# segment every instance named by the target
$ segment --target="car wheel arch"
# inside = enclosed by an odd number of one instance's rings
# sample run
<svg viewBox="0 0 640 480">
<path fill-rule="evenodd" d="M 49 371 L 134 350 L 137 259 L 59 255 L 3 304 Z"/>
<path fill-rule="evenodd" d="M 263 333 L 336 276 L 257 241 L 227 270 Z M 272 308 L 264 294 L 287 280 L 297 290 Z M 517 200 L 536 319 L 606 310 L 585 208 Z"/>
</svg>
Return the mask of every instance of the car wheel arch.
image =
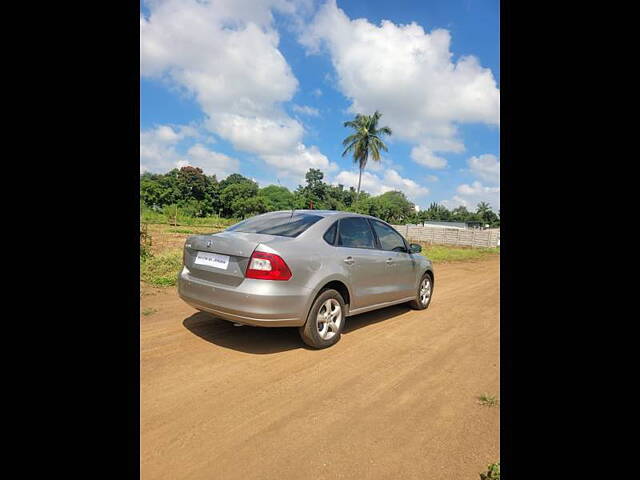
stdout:
<svg viewBox="0 0 640 480">
<path fill-rule="evenodd" d="M 329 289 L 333 289 L 339 292 L 343 298 L 347 312 L 346 315 L 348 315 L 352 296 L 351 291 L 346 281 L 343 279 L 335 277 L 330 277 L 320 282 L 318 287 L 314 289 L 312 295 L 310 296 L 306 310 L 308 314 L 317 296 L 323 291 Z"/>
<path fill-rule="evenodd" d="M 429 276 L 430 277 L 432 286 L 435 286 L 435 277 L 433 271 L 429 269 L 426 269 L 420 276 L 418 280 L 419 283 L 420 281 L 425 274 Z"/>
</svg>

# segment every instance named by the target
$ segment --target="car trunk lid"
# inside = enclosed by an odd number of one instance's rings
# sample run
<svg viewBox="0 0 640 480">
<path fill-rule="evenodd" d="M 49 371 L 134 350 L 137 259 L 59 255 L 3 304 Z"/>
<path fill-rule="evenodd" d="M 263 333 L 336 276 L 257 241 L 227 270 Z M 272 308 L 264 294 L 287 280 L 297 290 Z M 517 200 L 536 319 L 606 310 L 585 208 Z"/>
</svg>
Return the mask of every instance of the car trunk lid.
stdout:
<svg viewBox="0 0 640 480">
<path fill-rule="evenodd" d="M 263 244 L 267 245 L 281 240 L 293 240 L 286 237 L 263 234 L 224 231 L 210 235 L 198 235 L 189 237 L 185 244 L 184 264 L 189 270 L 191 275 L 210 282 L 233 286 L 239 285 L 245 279 L 245 272 L 251 255 L 258 245 Z"/>
</svg>

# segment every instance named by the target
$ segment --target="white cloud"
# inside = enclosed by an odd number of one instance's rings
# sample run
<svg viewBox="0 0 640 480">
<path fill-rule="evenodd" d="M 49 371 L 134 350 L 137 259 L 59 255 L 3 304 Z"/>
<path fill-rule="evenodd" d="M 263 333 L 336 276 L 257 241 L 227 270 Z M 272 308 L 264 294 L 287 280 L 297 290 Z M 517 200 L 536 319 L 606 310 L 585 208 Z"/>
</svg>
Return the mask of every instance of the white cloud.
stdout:
<svg viewBox="0 0 640 480">
<path fill-rule="evenodd" d="M 318 97 L 322 96 L 323 93 L 321 89 L 317 88 L 313 90 L 312 93 L 314 96 Z"/>
<path fill-rule="evenodd" d="M 179 133 L 173 130 L 170 126 L 166 125 L 162 125 L 157 127 L 155 131 L 155 137 L 158 142 L 168 144 L 177 142 L 180 138 Z"/>
<path fill-rule="evenodd" d="M 336 4 L 335 0 L 328 0 L 318 11 L 313 20 L 298 39 L 310 53 L 319 53 L 325 48 L 330 55 L 337 77 L 337 85 L 341 92 L 351 100 L 350 113 L 371 113 L 377 109 L 383 113 L 382 123 L 390 126 L 397 137 L 417 144 L 431 154 L 411 156 L 420 163 L 443 166 L 444 159 L 437 160 L 432 152 L 464 152 L 464 145 L 458 134 L 457 123 L 484 123 L 490 125 L 499 125 L 500 95 L 491 69 L 483 68 L 474 56 L 463 56 L 453 62 L 450 47 L 451 35 L 446 29 L 436 29 L 426 33 L 419 24 L 397 25 L 384 19 L 378 27 L 365 19 L 350 19 Z"/>
<path fill-rule="evenodd" d="M 198 137 L 197 131 L 193 127 L 187 126 L 180 126 L 160 125 L 153 128 L 146 130 L 140 132 L 140 169 L 141 173 L 145 171 L 166 171 L 176 167 L 180 157 L 175 148 L 176 144 L 187 137 Z"/>
<path fill-rule="evenodd" d="M 402 166 L 395 163 L 388 157 L 382 154 L 379 161 L 374 161 L 370 158 L 366 165 L 366 169 L 375 172 L 387 170 L 387 169 L 402 170 Z"/>
<path fill-rule="evenodd" d="M 443 152 L 460 153 L 465 151 L 465 147 L 461 140 L 452 138 L 426 138 L 422 143 L 425 147 L 433 151 Z"/>
<path fill-rule="evenodd" d="M 395 190 L 399 190 L 405 193 L 409 199 L 413 199 L 427 195 L 429 190 L 410 179 L 401 177 L 398 172 L 392 169 L 387 169 L 383 176 L 379 176 L 366 171 L 362 173 L 361 189 L 373 195 L 379 195 L 388 191 Z M 352 186 L 357 189 L 359 173 L 354 171 L 349 171 L 343 170 L 337 174 L 334 180 L 333 184 L 341 184 L 348 188 Z"/>
<path fill-rule="evenodd" d="M 176 146 L 183 140 L 189 137 L 200 138 L 199 134 L 193 126 L 177 126 L 161 125 L 140 132 L 140 172 L 148 172 L 165 173 L 174 168 L 178 168 L 188 165 L 199 167 L 208 175 L 214 175 L 221 179 L 234 172 L 238 172 L 239 161 L 226 155 L 208 149 L 198 142 L 190 147 L 185 156 L 177 152 Z"/>
<path fill-rule="evenodd" d="M 420 145 L 411 149 L 410 157 L 416 162 L 429 168 L 436 169 L 441 169 L 446 168 L 447 164 L 447 160 L 434 154 L 429 148 L 424 145 Z"/>
<path fill-rule="evenodd" d="M 478 203 L 482 201 L 489 203 L 497 213 L 500 207 L 500 162 L 497 156 L 490 154 L 477 155 L 468 159 L 467 163 L 471 172 L 477 177 L 496 186 L 491 186 L 485 185 L 479 181 L 475 181 L 471 184 L 462 184 L 458 186 L 456 190 L 457 194 L 453 196 L 451 200 L 446 200 L 442 202 L 447 208 L 454 208 L 458 206 L 464 206 L 473 211 L 476 209 Z"/>
<path fill-rule="evenodd" d="M 319 110 L 315 108 L 308 106 L 304 105 L 302 106 L 295 104 L 294 104 L 292 108 L 294 112 L 300 113 L 306 115 L 317 117 L 319 116 Z"/>
<path fill-rule="evenodd" d="M 445 200 L 441 202 L 444 206 L 451 209 L 460 206 L 464 206 L 474 212 L 479 202 L 486 202 L 491 205 L 496 213 L 500 207 L 500 187 L 491 187 L 483 185 L 480 181 L 476 181 L 471 184 L 462 184 L 458 186 L 456 190 L 458 194 L 453 196 L 451 200 Z"/>
<path fill-rule="evenodd" d="M 303 179 L 309 168 L 316 168 L 321 170 L 325 173 L 334 171 L 339 167 L 334 163 L 329 161 L 327 157 L 320 152 L 316 146 L 307 147 L 299 142 L 294 152 L 277 154 L 269 154 L 261 156 L 265 162 L 276 169 L 279 176 L 291 176 L 297 179 Z"/>
<path fill-rule="evenodd" d="M 457 195 L 455 195 L 449 200 L 445 200 L 440 202 L 448 208 L 455 208 L 459 206 L 464 206 L 474 212 L 478 203 L 482 201 L 489 203 L 497 213 L 500 207 L 500 178 L 499 174 L 500 162 L 497 156 L 490 154 L 477 155 L 468 159 L 467 163 L 472 174 L 494 186 L 485 185 L 479 181 L 475 181 L 471 184 L 460 184 L 456 189 Z"/>
<path fill-rule="evenodd" d="M 425 187 L 421 186 L 412 180 L 401 177 L 398 172 L 392 169 L 386 171 L 383 179 L 386 184 L 396 187 L 410 197 L 415 197 L 427 195 L 430 191 Z"/>
<path fill-rule="evenodd" d="M 232 142 L 235 148 L 257 154 L 270 154 L 294 151 L 300 138 L 303 134 L 303 128 L 301 124 L 294 120 L 283 115 L 276 117 L 248 117 L 232 113 L 221 113 L 215 115 L 205 122 L 206 126 L 212 129 L 222 137 Z"/>
<path fill-rule="evenodd" d="M 487 187 L 482 185 L 479 181 L 475 181 L 472 185 L 464 184 L 457 187 L 457 192 L 463 195 L 469 195 L 474 196 L 486 194 L 499 193 L 501 187 Z"/>
<path fill-rule="evenodd" d="M 293 16 L 296 23 L 298 11 L 308 11 L 310 3 L 290 0 L 214 0 L 207 2 L 195 0 L 164 0 L 160 1 L 148 1 L 149 17 L 140 16 L 140 67 L 142 76 L 161 80 L 193 97 L 206 115 L 205 126 L 224 139 L 230 141 L 236 149 L 263 155 L 295 155 L 304 133 L 303 125 L 287 115 L 281 104 L 291 100 L 298 86 L 298 82 L 278 48 L 279 36 L 273 25 L 272 9 Z"/>
<path fill-rule="evenodd" d="M 499 184 L 500 178 L 500 163 L 499 158 L 491 154 L 482 154 L 484 155 L 474 156 L 468 159 L 467 162 L 473 174 L 479 178 L 490 183 Z"/>
<path fill-rule="evenodd" d="M 200 167 L 204 173 L 211 175 L 215 174 L 219 180 L 233 173 L 239 172 L 239 161 L 224 154 L 212 151 L 200 144 L 195 144 L 187 151 L 188 160 L 188 164 L 195 167 Z"/>
<path fill-rule="evenodd" d="M 473 205 L 471 205 L 469 201 L 455 194 L 451 200 L 444 200 L 439 203 L 451 210 L 461 206 L 467 207 L 466 208 L 471 211 L 475 210 Z"/>
</svg>

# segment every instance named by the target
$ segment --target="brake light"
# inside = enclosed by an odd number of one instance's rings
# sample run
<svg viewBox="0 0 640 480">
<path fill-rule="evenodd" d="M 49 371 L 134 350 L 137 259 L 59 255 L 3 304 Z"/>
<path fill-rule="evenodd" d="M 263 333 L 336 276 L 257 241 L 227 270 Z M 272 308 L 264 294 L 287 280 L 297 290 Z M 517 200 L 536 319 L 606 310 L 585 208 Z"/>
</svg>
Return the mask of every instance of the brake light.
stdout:
<svg viewBox="0 0 640 480">
<path fill-rule="evenodd" d="M 245 275 L 246 278 L 273 280 L 280 280 L 285 281 L 290 279 L 292 274 L 284 260 L 279 256 L 275 254 L 262 252 L 258 251 L 254 251 L 250 259 Z"/>
</svg>

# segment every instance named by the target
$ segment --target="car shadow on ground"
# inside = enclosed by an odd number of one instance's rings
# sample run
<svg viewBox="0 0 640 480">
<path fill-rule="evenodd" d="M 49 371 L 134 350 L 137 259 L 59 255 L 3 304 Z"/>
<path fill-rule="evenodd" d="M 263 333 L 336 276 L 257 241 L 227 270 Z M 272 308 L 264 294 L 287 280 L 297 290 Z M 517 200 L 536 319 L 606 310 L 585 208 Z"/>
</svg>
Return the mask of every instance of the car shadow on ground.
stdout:
<svg viewBox="0 0 640 480">
<path fill-rule="evenodd" d="M 305 345 L 299 336 L 297 328 L 273 328 L 244 326 L 236 328 L 231 322 L 220 319 L 211 314 L 203 312 L 198 312 L 183 320 L 184 327 L 197 336 L 213 344 L 223 347 L 247 353 L 258 354 L 271 354 L 300 348 L 314 350 Z M 347 318 L 343 334 L 347 335 L 356 330 L 408 312 L 410 308 L 404 305 L 397 305 Z"/>
<path fill-rule="evenodd" d="M 247 353 L 260 354 L 270 354 L 305 347 L 300 338 L 296 328 L 267 328 L 246 326 L 236 327 L 231 322 L 218 318 L 211 314 L 203 312 L 197 312 L 184 320 L 183 325 L 194 334 L 213 344 L 223 347 Z"/>
<path fill-rule="evenodd" d="M 407 304 L 401 304 L 388 307 L 352 316 L 347 318 L 343 333 L 347 335 L 351 332 L 386 320 L 406 313 L 412 310 Z"/>
</svg>

